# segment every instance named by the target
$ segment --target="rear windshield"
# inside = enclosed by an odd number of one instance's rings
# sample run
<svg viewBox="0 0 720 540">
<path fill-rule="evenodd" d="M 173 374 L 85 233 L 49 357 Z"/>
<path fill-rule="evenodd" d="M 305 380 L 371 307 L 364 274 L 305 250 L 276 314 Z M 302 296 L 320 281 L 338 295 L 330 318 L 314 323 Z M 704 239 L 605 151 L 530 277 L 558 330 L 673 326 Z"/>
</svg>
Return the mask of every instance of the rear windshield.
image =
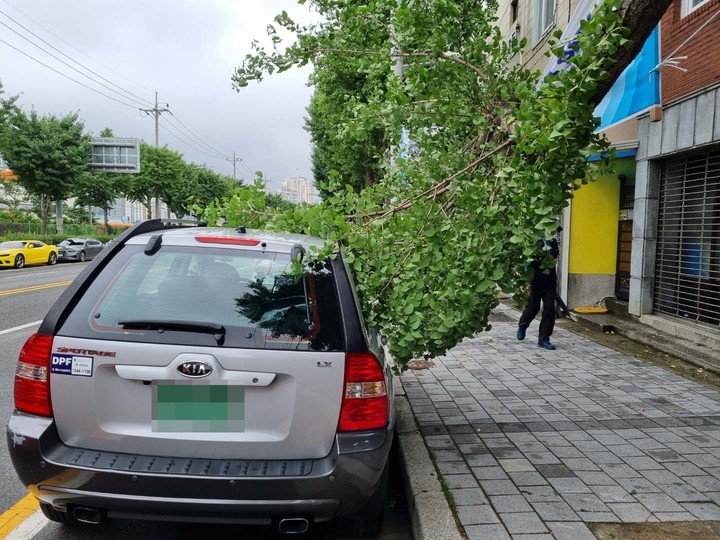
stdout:
<svg viewBox="0 0 720 540">
<path fill-rule="evenodd" d="M 200 247 L 196 248 L 164 246 L 153 255 L 147 255 L 142 246 L 125 246 L 87 290 L 60 330 L 60 335 L 129 341 L 234 347 L 329 351 L 344 350 L 343 335 L 333 275 L 329 264 L 319 264 L 294 273 L 287 254 L 250 252 L 234 249 Z M 224 337 L 218 341 L 217 333 L 180 328 L 172 322 L 211 324 L 223 326 Z M 152 327 L 137 329 L 146 322 Z"/>
</svg>

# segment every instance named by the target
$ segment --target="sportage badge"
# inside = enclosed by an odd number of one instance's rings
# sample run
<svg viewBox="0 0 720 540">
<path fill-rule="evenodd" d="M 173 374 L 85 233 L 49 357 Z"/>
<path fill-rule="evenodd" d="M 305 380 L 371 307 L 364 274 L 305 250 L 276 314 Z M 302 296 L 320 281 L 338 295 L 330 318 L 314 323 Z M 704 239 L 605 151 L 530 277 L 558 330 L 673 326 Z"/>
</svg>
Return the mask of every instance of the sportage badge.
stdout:
<svg viewBox="0 0 720 540">
<path fill-rule="evenodd" d="M 182 375 L 191 378 L 200 378 L 205 377 L 211 374 L 213 370 L 212 366 L 207 363 L 199 361 L 188 361 L 180 364 L 177 368 L 178 372 Z"/>
</svg>

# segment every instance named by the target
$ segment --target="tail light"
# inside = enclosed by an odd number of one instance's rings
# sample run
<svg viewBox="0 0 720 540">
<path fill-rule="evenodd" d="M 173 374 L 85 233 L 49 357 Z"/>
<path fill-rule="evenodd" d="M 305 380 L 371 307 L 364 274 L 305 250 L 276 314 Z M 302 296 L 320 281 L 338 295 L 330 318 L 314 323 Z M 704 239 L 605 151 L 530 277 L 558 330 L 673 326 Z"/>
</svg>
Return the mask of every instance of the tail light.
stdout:
<svg viewBox="0 0 720 540">
<path fill-rule="evenodd" d="M 345 383 L 338 430 L 342 432 L 378 429 L 385 427 L 387 423 L 388 407 L 388 399 L 383 370 L 377 358 L 372 353 L 346 353 L 345 364 Z"/>
<path fill-rule="evenodd" d="M 52 409 L 50 395 L 50 384 L 49 377 L 53 337 L 41 334 L 34 334 L 26 342 L 21 350 L 15 374 L 14 387 L 14 397 L 16 410 L 40 416 L 52 417 Z"/>
</svg>

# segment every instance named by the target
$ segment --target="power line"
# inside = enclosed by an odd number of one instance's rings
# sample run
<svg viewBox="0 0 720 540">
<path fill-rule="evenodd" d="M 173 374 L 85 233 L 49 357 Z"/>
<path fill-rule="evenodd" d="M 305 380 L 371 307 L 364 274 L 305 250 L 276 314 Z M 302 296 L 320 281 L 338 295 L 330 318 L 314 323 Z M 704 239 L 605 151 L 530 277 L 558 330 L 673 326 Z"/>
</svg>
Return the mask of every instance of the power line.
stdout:
<svg viewBox="0 0 720 540">
<path fill-rule="evenodd" d="M 6 0 L 1 0 L 6 4 L 29 20 L 77 52 L 111 72 L 149 91 L 153 91 L 154 90 L 135 80 L 120 73 L 79 49 L 40 23 Z"/>
<path fill-rule="evenodd" d="M 45 49 L 5 23 L 0 20 L 0 25 L 4 26 L 19 36 L 26 41 L 39 49 L 46 54 L 83 76 L 97 84 L 121 96 L 122 98 L 134 101 L 140 105 L 146 105 L 143 102 L 131 97 L 124 95 L 120 92 L 84 73 Z"/>
<path fill-rule="evenodd" d="M 77 80 L 48 65 L 22 50 L 7 42 L 0 38 L 0 42 L 8 46 L 27 57 L 60 75 L 92 91 L 100 95 L 136 110 L 137 110 L 137 106 L 120 100 L 108 95 Z"/>
<path fill-rule="evenodd" d="M 119 91 L 97 80 L 61 59 L 5 23 L 0 20 L 0 25 L 4 26 L 26 41 L 54 59 L 98 85 L 120 96 L 123 100 L 119 100 L 75 79 L 39 60 L 30 54 L 3 40 L 0 41 L 18 52 L 60 75 L 102 96 L 129 107 L 137 108 L 124 100 L 129 100 L 142 105 L 153 103 L 117 84 L 79 62 L 41 37 L 0 9 L 1 14 L 21 28 L 81 68 L 102 80 L 119 89 Z M 168 123 L 178 131 L 172 131 L 163 126 L 166 131 L 192 148 L 207 156 L 217 159 L 225 159 L 233 161 L 234 174 L 237 161 L 252 175 L 255 175 L 242 158 L 238 158 L 234 151 L 232 159 L 228 158 L 227 154 L 207 143 L 195 133 L 194 129 L 186 124 L 166 106 L 162 108 L 158 107 L 156 91 L 154 108 L 139 109 L 149 115 L 153 115 L 155 119 L 155 144 L 159 146 L 159 117 L 164 112 L 169 112 L 180 126 L 167 119 Z M 142 87 L 147 87 L 121 74 L 77 48 L 29 16 L 6 0 L 1 0 L 6 4 L 43 29 L 79 53 L 116 74 Z"/>
<path fill-rule="evenodd" d="M 53 45 L 13 18 L 0 9 L 0 13 L 20 27 L 65 57 L 87 71 L 123 91 L 123 92 L 148 104 L 152 104 L 151 102 L 123 88 L 112 81 L 106 78 L 84 65 L 74 59 Z M 4 23 L 0 23 L 6 26 Z"/>
<path fill-rule="evenodd" d="M 227 157 L 226 154 L 207 143 L 198 136 L 189 128 L 171 111 L 170 112 L 171 116 L 179 123 L 187 134 L 199 144 L 207 149 L 212 152 L 216 153 L 220 155 L 224 158 Z M 181 128 L 174 124 L 173 124 L 178 130 L 183 131 Z M 169 118 L 168 122 L 172 123 Z"/>
<path fill-rule="evenodd" d="M 188 130 L 192 132 L 197 132 L 201 131 L 195 127 L 188 121 L 183 122 L 177 113 L 173 113 L 173 117 L 183 126 Z M 211 143 L 212 143 L 211 147 L 218 147 L 223 146 L 219 143 L 209 138 L 206 139 Z M 221 153 L 226 156 L 230 155 L 226 152 L 218 150 Z"/>
<path fill-rule="evenodd" d="M 224 158 L 207 152 L 188 139 L 183 135 L 174 130 L 169 128 L 167 124 L 163 123 L 159 123 L 160 127 L 175 138 L 189 147 L 205 155 L 214 159 L 222 160 Z"/>
</svg>

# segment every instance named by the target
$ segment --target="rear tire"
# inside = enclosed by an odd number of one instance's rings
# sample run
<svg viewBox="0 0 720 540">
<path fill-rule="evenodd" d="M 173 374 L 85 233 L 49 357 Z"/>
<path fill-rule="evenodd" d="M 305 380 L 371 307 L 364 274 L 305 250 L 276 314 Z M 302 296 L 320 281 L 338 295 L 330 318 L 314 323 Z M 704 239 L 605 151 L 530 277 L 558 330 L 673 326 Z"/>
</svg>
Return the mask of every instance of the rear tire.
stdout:
<svg viewBox="0 0 720 540">
<path fill-rule="evenodd" d="M 25 259 L 23 255 L 22 254 L 18 254 L 15 259 L 14 266 L 16 268 L 20 269 L 24 267 L 25 265 Z"/>
<path fill-rule="evenodd" d="M 53 252 L 51 252 L 48 258 L 48 260 L 47 264 L 50 265 L 55 265 L 57 262 L 57 255 Z"/>
<path fill-rule="evenodd" d="M 81 262 L 85 262 L 86 260 L 86 253 L 83 251 L 82 250 L 79 254 L 79 261 Z"/>
<path fill-rule="evenodd" d="M 385 507 L 387 502 L 387 497 L 389 478 L 389 462 L 389 458 L 384 469 L 376 491 L 371 497 L 364 508 L 355 514 L 341 519 L 341 524 L 342 532 L 345 536 L 353 538 L 376 538 L 381 532 L 383 527 Z"/>
<path fill-rule="evenodd" d="M 67 512 L 57 510 L 49 504 L 40 501 L 40 508 L 45 517 L 51 521 L 68 525 L 82 525 L 82 523 L 80 522 Z"/>
</svg>

